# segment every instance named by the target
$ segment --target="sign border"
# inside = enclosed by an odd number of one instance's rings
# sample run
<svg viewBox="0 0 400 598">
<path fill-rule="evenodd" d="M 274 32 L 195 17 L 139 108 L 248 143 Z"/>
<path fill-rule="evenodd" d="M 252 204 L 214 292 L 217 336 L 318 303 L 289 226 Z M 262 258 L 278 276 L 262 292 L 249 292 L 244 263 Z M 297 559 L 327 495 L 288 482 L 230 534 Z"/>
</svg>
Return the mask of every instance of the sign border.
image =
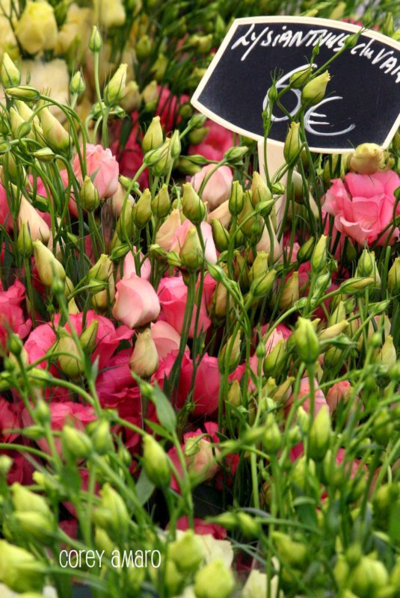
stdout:
<svg viewBox="0 0 400 598">
<path fill-rule="evenodd" d="M 200 112 L 218 124 L 234 132 L 254 140 L 259 141 L 264 140 L 263 136 L 257 135 L 239 127 L 222 118 L 206 107 L 199 101 L 199 97 L 232 39 L 238 27 L 243 25 L 277 23 L 284 24 L 289 23 L 317 25 L 324 26 L 352 33 L 358 33 L 362 27 L 354 24 L 322 18 L 283 16 L 261 16 L 259 17 L 249 17 L 236 19 L 231 26 L 222 43 L 214 57 L 205 74 L 195 91 L 191 99 L 191 104 Z M 376 40 L 394 48 L 400 52 L 400 43 L 378 32 L 367 29 L 363 31 L 362 35 Z M 310 151 L 317 153 L 330 154 L 341 154 L 351 151 L 350 147 L 339 149 L 333 149 L 310 147 Z M 382 145 L 382 149 L 387 149 L 395 134 L 400 125 L 400 113 Z M 282 147 L 284 146 L 284 142 L 268 138 L 268 145 Z"/>
</svg>

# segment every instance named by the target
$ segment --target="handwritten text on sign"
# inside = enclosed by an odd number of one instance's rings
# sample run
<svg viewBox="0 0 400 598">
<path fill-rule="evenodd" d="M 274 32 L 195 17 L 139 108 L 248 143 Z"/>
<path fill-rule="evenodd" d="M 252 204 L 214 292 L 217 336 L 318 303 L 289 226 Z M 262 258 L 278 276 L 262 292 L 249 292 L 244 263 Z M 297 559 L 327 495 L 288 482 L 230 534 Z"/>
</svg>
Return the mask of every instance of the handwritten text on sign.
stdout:
<svg viewBox="0 0 400 598">
<path fill-rule="evenodd" d="M 193 98 L 193 103 L 197 108 L 228 128 L 257 139 L 263 136 L 262 112 L 268 101 L 268 93 L 272 83 L 271 74 L 275 74 L 278 91 L 286 86 L 292 74 L 305 68 L 313 47 L 319 42 L 320 51 L 315 61 L 316 69 L 321 66 L 343 47 L 347 38 L 360 30 L 357 26 L 320 19 L 305 19 L 289 17 L 265 17 L 253 19 L 239 19 L 234 23 Z M 310 108 L 305 115 L 305 126 L 310 146 L 316 150 L 338 152 L 368 141 L 387 147 L 399 123 L 400 101 L 400 44 L 376 32 L 365 32 L 360 37 L 357 44 L 334 60 L 328 68 L 332 78 L 328 86 L 327 95 L 319 104 Z M 287 133 L 288 117 L 280 111 L 274 114 L 271 139 L 283 142 Z M 292 90 L 284 96 L 283 103 L 288 112 L 294 116 L 300 106 L 301 90 Z"/>
</svg>

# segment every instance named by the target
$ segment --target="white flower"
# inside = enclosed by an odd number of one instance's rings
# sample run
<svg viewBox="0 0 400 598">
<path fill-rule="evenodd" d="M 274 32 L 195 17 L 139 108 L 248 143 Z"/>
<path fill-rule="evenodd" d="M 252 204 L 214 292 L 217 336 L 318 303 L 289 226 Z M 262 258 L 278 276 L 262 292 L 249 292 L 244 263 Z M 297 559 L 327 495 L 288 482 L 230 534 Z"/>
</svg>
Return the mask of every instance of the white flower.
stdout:
<svg viewBox="0 0 400 598">
<path fill-rule="evenodd" d="M 22 83 L 28 83 L 39 91 L 44 93 L 60 103 L 64 104 L 68 102 L 69 90 L 69 75 L 67 65 L 65 61 L 61 59 L 56 59 L 49 62 L 43 62 L 39 59 L 35 60 L 26 60 L 21 63 Z M 54 116 L 58 118 L 61 122 L 65 120 L 65 114 L 57 107 L 52 107 L 51 111 Z"/>
</svg>

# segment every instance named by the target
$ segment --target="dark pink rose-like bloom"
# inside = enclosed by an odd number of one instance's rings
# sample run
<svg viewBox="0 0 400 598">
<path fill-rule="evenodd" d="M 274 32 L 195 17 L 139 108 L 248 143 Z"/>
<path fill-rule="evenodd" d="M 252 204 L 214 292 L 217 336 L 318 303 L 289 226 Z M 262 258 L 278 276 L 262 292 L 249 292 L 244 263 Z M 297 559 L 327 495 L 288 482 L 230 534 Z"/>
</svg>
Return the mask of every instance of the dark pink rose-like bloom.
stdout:
<svg viewBox="0 0 400 598">
<path fill-rule="evenodd" d="M 137 121 L 138 113 L 132 113 L 132 129 L 126 144 L 122 147 L 120 147 L 120 127 L 116 127 L 116 138 L 111 147 L 112 150 L 116 156 L 119 164 L 120 174 L 129 178 L 133 178 L 142 165 L 144 156 L 140 142 L 138 137 L 139 133 L 139 125 Z M 138 181 L 142 188 L 146 188 L 149 184 L 148 173 L 147 169 L 140 174 Z"/>
<path fill-rule="evenodd" d="M 129 361 L 132 353 L 132 349 L 123 349 L 117 353 L 108 361 L 104 370 L 99 373 L 96 382 L 96 388 L 102 406 L 108 408 L 116 408 L 120 402 L 125 401 L 125 396 L 120 395 L 128 388 L 137 384 L 132 376 L 129 365 Z"/>
<path fill-rule="evenodd" d="M 343 180 L 339 179 L 334 179 L 333 184 L 327 192 L 325 202 L 322 209 L 325 214 L 331 214 L 334 218 L 334 224 L 337 230 L 361 245 L 374 243 L 379 237 L 378 245 L 382 245 L 386 242 L 387 234 L 391 233 L 390 244 L 400 235 L 397 228 L 393 231 L 389 228 L 384 234 L 380 235 L 393 220 L 393 212 L 395 203 L 394 190 L 400 186 L 400 177 L 393 171 L 389 171 L 366 175 L 348 173 Z"/>
<path fill-rule="evenodd" d="M 162 278 L 159 286 L 158 293 L 161 306 L 161 317 L 166 321 L 180 334 L 182 334 L 182 330 L 187 299 L 188 289 L 181 277 Z M 197 333 L 204 332 L 210 327 L 211 321 L 207 313 L 205 298 L 203 293 L 199 313 Z M 193 308 L 193 314 L 189 333 L 189 337 L 193 338 L 196 320 L 197 306 Z"/>
<path fill-rule="evenodd" d="M 156 110 L 156 115 L 160 116 L 161 123 L 168 134 L 181 120 L 179 113 L 179 107 L 189 101 L 189 96 L 185 94 L 178 97 L 172 94 L 168 88 L 160 86 L 158 86 L 159 96 L 159 101 Z"/>
<path fill-rule="evenodd" d="M 195 403 L 194 415 L 211 415 L 218 409 L 218 405 L 220 381 L 220 375 L 218 363 L 218 359 L 205 354 L 197 368 L 195 378 L 193 399 Z"/>
<path fill-rule="evenodd" d="M 16 405 L 5 400 L 4 398 L 0 397 L 0 438 L 2 442 L 12 443 L 18 436 L 18 433 L 11 433 L 10 430 L 14 429 L 19 428 L 21 423 Z"/>
<path fill-rule="evenodd" d="M 30 319 L 26 320 L 24 316 L 24 312 L 20 306 L 25 297 L 25 287 L 20 281 L 16 280 L 6 291 L 0 289 L 0 345 L 4 344 L 9 332 L 12 331 L 19 335 L 21 338 L 25 338 L 30 331 L 32 323 Z"/>
<path fill-rule="evenodd" d="M 194 533 L 201 535 L 212 535 L 215 539 L 220 540 L 224 540 L 227 534 L 227 530 L 221 526 L 217 524 L 212 523 L 208 523 L 203 520 L 199 518 L 194 518 Z M 176 521 L 176 529 L 184 531 L 188 530 L 190 527 L 189 522 L 187 516 L 183 516 Z"/>
<path fill-rule="evenodd" d="M 9 209 L 6 192 L 4 187 L 0 182 L 0 225 L 5 227 L 7 231 L 12 228 L 12 218 Z"/>
<path fill-rule="evenodd" d="M 87 175 L 91 177 L 94 185 L 98 191 L 100 199 L 104 199 L 110 197 L 116 193 L 118 189 L 119 166 L 117 161 L 109 148 L 105 149 L 100 145 L 86 144 L 86 163 Z M 75 156 L 73 163 L 74 172 L 79 182 L 83 182 L 81 167 L 79 157 Z"/>
<path fill-rule="evenodd" d="M 199 154 L 210 160 L 220 161 L 228 150 L 234 145 L 233 140 L 233 133 L 223 127 L 212 121 L 207 121 L 206 126 L 209 128 L 209 132 L 200 144 L 189 147 L 189 155 Z"/>
</svg>

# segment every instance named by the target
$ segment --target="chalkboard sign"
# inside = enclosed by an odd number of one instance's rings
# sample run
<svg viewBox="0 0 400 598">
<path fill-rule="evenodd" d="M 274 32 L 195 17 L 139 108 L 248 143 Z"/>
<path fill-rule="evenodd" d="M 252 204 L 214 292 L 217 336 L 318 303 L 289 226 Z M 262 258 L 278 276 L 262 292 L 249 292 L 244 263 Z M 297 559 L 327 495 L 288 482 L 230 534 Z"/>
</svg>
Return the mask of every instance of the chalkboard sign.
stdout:
<svg viewBox="0 0 400 598">
<path fill-rule="evenodd" d="M 201 112 L 228 129 L 257 140 L 264 138 L 262 112 L 268 100 L 268 92 L 272 84 L 272 73 L 278 80 L 278 90 L 286 86 L 292 74 L 308 66 L 313 48 L 319 41 L 320 51 L 313 63 L 319 68 L 343 46 L 348 36 L 361 31 L 359 26 L 325 19 L 293 17 L 258 17 L 235 20 L 195 93 L 191 103 Z M 329 65 L 330 80 L 324 99 L 317 105 L 309 108 L 305 114 L 305 129 L 310 148 L 315 152 L 342 153 L 364 142 L 373 142 L 386 149 L 400 124 L 400 43 L 374 31 L 363 31 L 353 49 L 346 50 Z M 288 117 L 274 107 L 274 120 L 269 138 L 278 143 L 284 142 L 288 127 Z M 282 97 L 282 104 L 293 115 L 300 105 L 301 90 L 291 90 Z"/>
</svg>

